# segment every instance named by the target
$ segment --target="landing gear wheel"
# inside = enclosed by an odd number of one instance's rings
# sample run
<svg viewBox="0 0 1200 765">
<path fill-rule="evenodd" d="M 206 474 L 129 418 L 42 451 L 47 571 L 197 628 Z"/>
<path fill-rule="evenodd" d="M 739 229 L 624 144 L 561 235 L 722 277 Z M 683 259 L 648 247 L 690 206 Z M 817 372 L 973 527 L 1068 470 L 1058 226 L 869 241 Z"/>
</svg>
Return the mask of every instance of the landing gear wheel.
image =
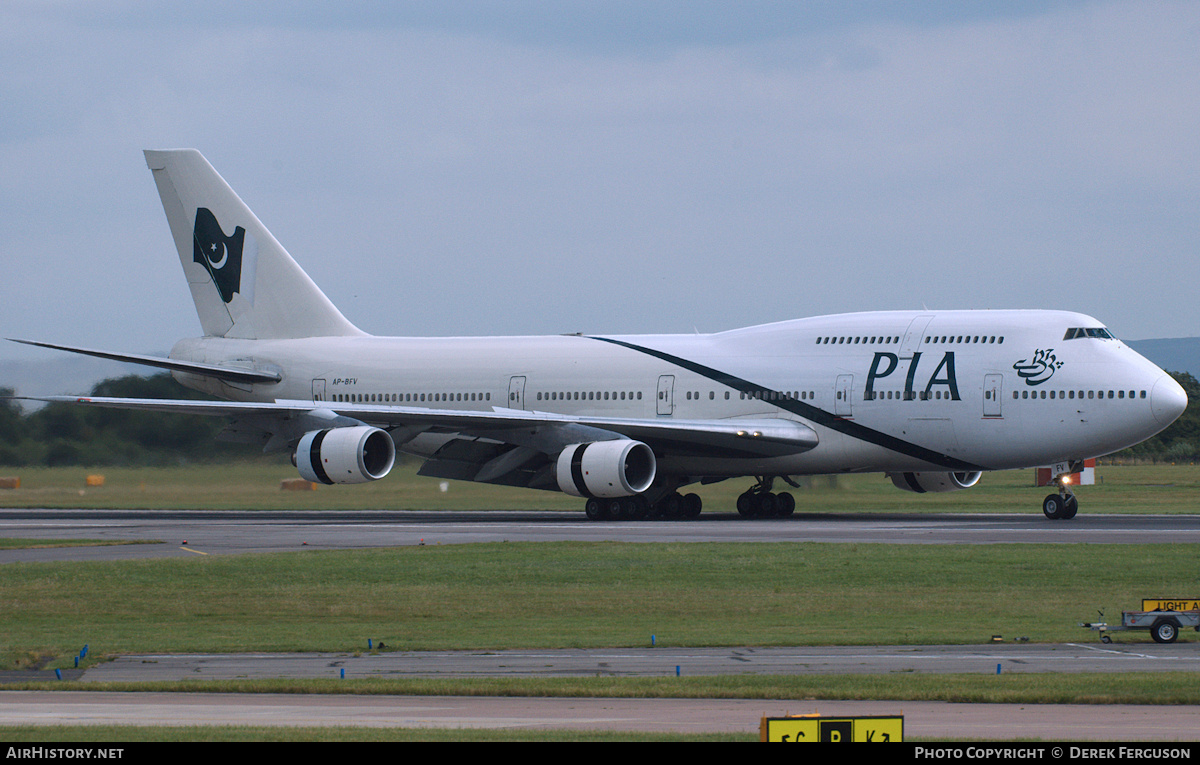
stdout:
<svg viewBox="0 0 1200 765">
<path fill-rule="evenodd" d="M 630 518 L 634 520 L 643 520 L 650 514 L 650 506 L 648 500 L 642 495 L 636 495 L 629 498 L 630 508 Z"/>
<path fill-rule="evenodd" d="M 1176 622 L 1170 619 L 1160 619 L 1152 625 L 1151 634 L 1155 642 L 1160 643 L 1174 643 L 1178 635 L 1178 626 Z"/>
<path fill-rule="evenodd" d="M 796 504 L 793 496 L 788 492 L 782 492 L 776 495 L 777 503 L 777 507 L 776 512 L 778 517 L 790 517 L 794 512 Z"/>
<path fill-rule="evenodd" d="M 600 499 L 594 497 L 587 500 L 585 506 L 585 513 L 588 519 L 594 521 L 599 521 L 605 519 L 605 507 Z"/>
<path fill-rule="evenodd" d="M 693 492 L 683 496 L 682 507 L 682 513 L 684 518 L 689 519 L 695 519 L 701 514 L 702 508 L 702 498 Z"/>
<path fill-rule="evenodd" d="M 1102 643 L 1108 644 L 1112 644 L 1112 638 L 1108 635 L 1101 635 L 1100 639 L 1101 639 Z"/>
<path fill-rule="evenodd" d="M 757 504 L 755 500 L 755 496 L 750 492 L 745 492 L 738 496 L 737 503 L 737 509 L 739 514 L 745 518 L 751 518 L 755 517 L 757 510 Z"/>
<path fill-rule="evenodd" d="M 1070 494 L 1065 497 L 1063 511 L 1059 518 L 1066 520 L 1072 519 L 1076 516 L 1078 509 L 1078 499 L 1072 494 Z"/>
<path fill-rule="evenodd" d="M 627 513 L 628 507 L 625 501 L 619 498 L 615 498 L 607 501 L 607 513 L 608 517 L 614 520 L 622 520 L 628 517 Z"/>
<path fill-rule="evenodd" d="M 758 507 L 757 516 L 767 518 L 776 516 L 777 504 L 776 495 L 768 492 L 756 496 Z"/>
<path fill-rule="evenodd" d="M 1063 514 L 1065 510 L 1065 502 L 1062 496 L 1058 494 L 1050 494 L 1043 500 L 1043 512 L 1046 518 L 1053 520 L 1063 518 Z"/>
<path fill-rule="evenodd" d="M 681 495 L 676 491 L 663 497 L 657 504 L 658 515 L 666 519 L 673 519 L 677 518 L 681 515 L 683 508 L 683 503 Z"/>
</svg>

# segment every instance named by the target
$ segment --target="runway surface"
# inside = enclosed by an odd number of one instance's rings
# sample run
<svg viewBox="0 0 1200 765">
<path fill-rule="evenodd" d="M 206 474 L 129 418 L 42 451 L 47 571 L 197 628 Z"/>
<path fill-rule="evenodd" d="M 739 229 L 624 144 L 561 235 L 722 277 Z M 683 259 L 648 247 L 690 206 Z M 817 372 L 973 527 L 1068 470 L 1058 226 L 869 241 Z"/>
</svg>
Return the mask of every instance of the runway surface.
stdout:
<svg viewBox="0 0 1200 765">
<path fill-rule="evenodd" d="M 423 544 L 460 544 L 495 541 L 763 542 L 794 541 L 924 544 L 1064 543 L 1200 543 L 1200 515 L 1081 515 L 1071 521 L 1049 521 L 1039 514 L 905 514 L 833 515 L 799 514 L 791 518 L 747 521 L 730 514 L 708 514 L 694 521 L 589 522 L 579 513 L 543 512 L 300 511 L 290 512 L 253 511 L 39 510 L 0 510 L 0 537 L 73 538 L 148 542 L 152 544 L 0 551 L 0 563 L 54 560 L 99 560 L 320 549 L 350 549 Z"/>
<path fill-rule="evenodd" d="M 1200 707 L 973 704 L 933 702 L 865 702 L 766 700 L 524 698 L 152 693 L 63 692 L 0 692 L 0 725 L 42 725 L 57 722 L 73 724 L 176 725 L 352 726 L 523 729 L 534 730 L 579 729 L 693 733 L 734 731 L 757 735 L 760 717 L 812 713 L 833 716 L 904 715 L 906 738 L 1003 740 L 1028 739 L 1080 741 L 1193 741 L 1200 738 Z"/>
<path fill-rule="evenodd" d="M 1164 645 L 1141 642 L 1125 644 L 1006 644 L 935 646 L 868 646 L 580 649 L 480 651 L 384 651 L 355 654 L 187 654 L 126 656 L 88 668 L 79 678 L 84 681 L 107 682 L 169 681 L 197 679 L 318 678 L 363 679 L 506 677 L 661 677 L 676 676 L 937 673 L 1002 674 L 1052 672 L 1200 672 L 1200 643 L 1191 641 Z"/>
</svg>

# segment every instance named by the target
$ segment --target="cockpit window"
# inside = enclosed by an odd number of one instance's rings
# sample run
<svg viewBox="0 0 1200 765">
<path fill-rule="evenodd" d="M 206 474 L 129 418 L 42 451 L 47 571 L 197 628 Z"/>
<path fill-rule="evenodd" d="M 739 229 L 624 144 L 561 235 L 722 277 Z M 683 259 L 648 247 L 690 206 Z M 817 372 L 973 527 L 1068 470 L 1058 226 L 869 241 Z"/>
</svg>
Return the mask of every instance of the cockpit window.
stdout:
<svg viewBox="0 0 1200 765">
<path fill-rule="evenodd" d="M 1065 333 L 1064 340 L 1069 340 L 1081 338 L 1115 339 L 1113 335 L 1105 328 L 1070 328 Z"/>
</svg>

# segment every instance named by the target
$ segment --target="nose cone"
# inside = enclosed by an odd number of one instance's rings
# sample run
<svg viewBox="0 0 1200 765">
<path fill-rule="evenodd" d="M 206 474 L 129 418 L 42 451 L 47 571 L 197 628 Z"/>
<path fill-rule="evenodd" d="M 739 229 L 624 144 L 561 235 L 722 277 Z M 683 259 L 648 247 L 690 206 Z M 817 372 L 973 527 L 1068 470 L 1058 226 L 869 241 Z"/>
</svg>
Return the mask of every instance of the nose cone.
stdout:
<svg viewBox="0 0 1200 765">
<path fill-rule="evenodd" d="M 1173 378 L 1164 374 L 1155 384 L 1151 392 L 1151 406 L 1153 414 L 1158 423 L 1164 427 L 1168 426 L 1178 418 L 1186 409 L 1188 401 L 1185 391 Z"/>
</svg>

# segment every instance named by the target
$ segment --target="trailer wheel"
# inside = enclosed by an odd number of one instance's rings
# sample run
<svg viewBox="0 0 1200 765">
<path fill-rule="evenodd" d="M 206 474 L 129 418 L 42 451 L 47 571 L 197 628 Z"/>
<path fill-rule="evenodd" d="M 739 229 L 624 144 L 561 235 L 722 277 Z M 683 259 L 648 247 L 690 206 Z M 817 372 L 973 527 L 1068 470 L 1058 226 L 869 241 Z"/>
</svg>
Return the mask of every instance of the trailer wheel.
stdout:
<svg viewBox="0 0 1200 765">
<path fill-rule="evenodd" d="M 1101 635 L 1101 639 L 1102 643 L 1109 644 L 1112 642 L 1112 638 L 1108 635 L 1104 634 L 1105 635 Z"/>
<path fill-rule="evenodd" d="M 1155 642 L 1160 643 L 1174 643 L 1178 635 L 1178 625 L 1173 619 L 1159 619 L 1151 626 L 1151 634 Z"/>
</svg>

